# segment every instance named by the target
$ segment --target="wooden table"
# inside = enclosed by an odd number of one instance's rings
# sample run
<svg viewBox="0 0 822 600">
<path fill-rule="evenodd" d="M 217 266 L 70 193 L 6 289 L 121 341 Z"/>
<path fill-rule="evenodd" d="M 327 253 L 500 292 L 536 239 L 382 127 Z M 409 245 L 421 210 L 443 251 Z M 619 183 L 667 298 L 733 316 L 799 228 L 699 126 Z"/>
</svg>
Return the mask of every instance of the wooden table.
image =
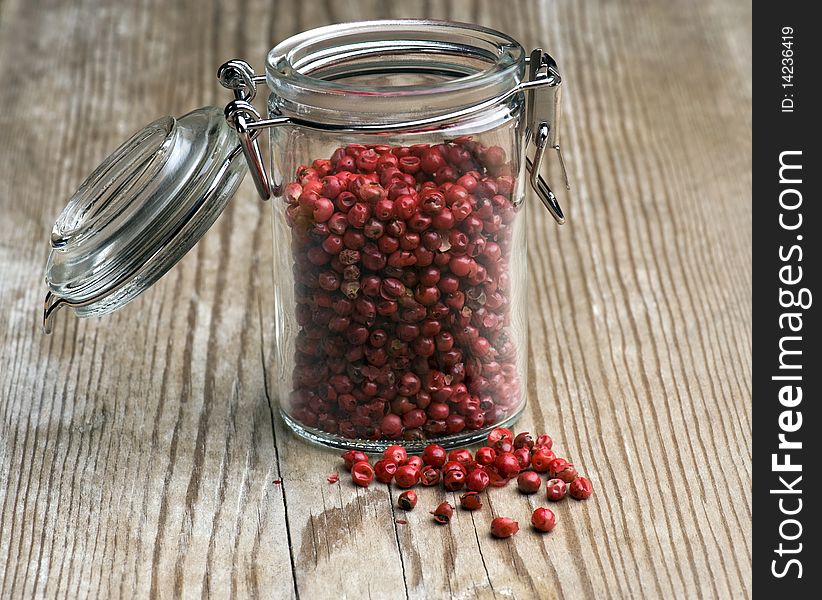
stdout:
<svg viewBox="0 0 822 600">
<path fill-rule="evenodd" d="M 346 598 L 748 597 L 751 593 L 751 8 L 747 2 L 466 1 L 458 2 L 361 1 L 127 2 L 0 0 L 0 566 L 0 598 L 172 596 Z M 588 502 L 558 505 L 559 526 L 547 537 L 525 530 L 508 542 L 491 539 L 487 529 L 493 514 L 513 516 L 524 525 L 540 499 L 520 498 L 513 489 L 493 490 L 480 513 L 457 512 L 451 527 L 435 527 L 427 514 L 441 494 L 428 489 L 406 524 L 397 524 L 396 490 L 327 483 L 325 475 L 340 468 L 335 454 L 297 441 L 275 415 L 276 399 L 265 391 L 269 328 L 260 305 L 269 290 L 270 219 L 248 180 L 205 240 L 151 291 L 114 316 L 82 321 L 61 313 L 53 336 L 41 335 L 38 323 L 50 226 L 67 198 L 89 170 L 132 131 L 154 118 L 228 100 L 214 78 L 215 67 L 230 57 L 245 57 L 259 70 L 271 44 L 296 32 L 334 21 L 422 15 L 483 23 L 510 33 L 528 48 L 543 44 L 559 59 L 566 85 L 564 139 L 575 190 L 564 199 L 570 222 L 561 228 L 530 198 L 530 403 L 521 428 L 551 432 L 558 447 L 592 478 L 597 492 Z"/>
</svg>

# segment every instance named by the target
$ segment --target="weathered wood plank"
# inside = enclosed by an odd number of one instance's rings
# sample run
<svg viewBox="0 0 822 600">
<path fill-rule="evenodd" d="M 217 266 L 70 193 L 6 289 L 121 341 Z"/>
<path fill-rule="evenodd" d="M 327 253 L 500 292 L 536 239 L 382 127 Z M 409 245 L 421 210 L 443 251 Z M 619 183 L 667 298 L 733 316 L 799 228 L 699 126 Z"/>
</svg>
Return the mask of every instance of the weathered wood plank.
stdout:
<svg viewBox="0 0 822 600">
<path fill-rule="evenodd" d="M 0 1 L 0 212 L 0 516 L 0 597 L 226 596 L 424 598 L 637 597 L 748 597 L 751 592 L 751 400 L 750 5 L 707 0 L 696 3 L 620 2 L 317 2 L 174 3 L 30 2 Z M 299 30 L 342 20 L 421 15 L 478 22 L 510 32 L 527 46 L 543 45 L 559 58 L 566 84 L 564 142 L 574 182 L 567 204 L 570 223 L 561 229 L 534 203 L 529 218 L 531 274 L 530 406 L 521 426 L 547 432 L 596 482 L 594 500 L 558 506 L 559 527 L 543 538 L 524 530 L 537 499 L 519 497 L 514 489 L 492 490 L 478 514 L 459 512 L 449 528 L 434 527 L 427 513 L 445 494 L 423 489 L 418 510 L 406 515 L 393 508 L 397 490 L 326 483 L 325 476 L 339 467 L 332 453 L 297 442 L 277 418 L 267 370 L 270 331 L 263 301 L 270 289 L 268 215 L 248 182 L 205 241 L 146 296 L 106 320 L 79 321 L 62 314 L 54 336 L 41 337 L 36 323 L 48 229 L 65 199 L 88 170 L 142 122 L 225 99 L 212 74 L 225 58 L 243 56 L 259 68 L 271 43 Z M 518 518 L 524 531 L 508 542 L 490 539 L 487 526 L 495 514 Z"/>
</svg>

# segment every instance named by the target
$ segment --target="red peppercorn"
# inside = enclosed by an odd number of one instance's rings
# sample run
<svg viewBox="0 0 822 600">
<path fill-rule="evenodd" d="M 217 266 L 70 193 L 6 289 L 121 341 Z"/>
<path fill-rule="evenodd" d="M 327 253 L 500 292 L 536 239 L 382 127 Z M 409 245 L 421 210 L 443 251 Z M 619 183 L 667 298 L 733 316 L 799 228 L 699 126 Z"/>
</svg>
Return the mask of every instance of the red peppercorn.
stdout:
<svg viewBox="0 0 822 600">
<path fill-rule="evenodd" d="M 384 458 L 377 461 L 374 465 L 374 469 L 375 477 L 378 482 L 387 484 L 391 482 L 398 467 L 397 463 L 392 460 L 394 459 Z"/>
<path fill-rule="evenodd" d="M 400 466 L 410 465 L 414 467 L 419 470 L 423 468 L 423 462 L 420 456 L 413 455 L 415 456 L 410 456 L 405 459 L 401 461 Z"/>
<path fill-rule="evenodd" d="M 551 462 L 556 458 L 552 450 L 545 449 L 539 449 L 532 454 L 531 461 L 531 468 L 538 473 L 547 473 L 549 470 Z"/>
<path fill-rule="evenodd" d="M 352 467 L 355 463 L 363 461 L 368 462 L 368 457 L 364 452 L 357 450 L 348 450 L 341 455 L 344 461 L 346 470 L 351 471 Z"/>
<path fill-rule="evenodd" d="M 572 481 L 569 487 L 569 495 L 576 500 L 584 500 L 590 497 L 593 491 L 591 482 L 586 477 L 578 477 Z"/>
<path fill-rule="evenodd" d="M 543 448 L 551 451 L 553 445 L 553 441 L 551 437 L 547 434 L 543 434 L 538 436 L 534 443 L 534 448 Z"/>
<path fill-rule="evenodd" d="M 420 482 L 423 486 L 430 487 L 438 484 L 440 480 L 440 471 L 437 469 L 429 465 L 425 465 L 420 471 Z"/>
<path fill-rule="evenodd" d="M 460 470 L 463 474 L 467 474 L 467 470 L 465 466 L 461 463 L 457 461 L 448 461 L 443 465 L 442 469 L 443 475 L 453 470 Z"/>
<path fill-rule="evenodd" d="M 398 436 L 402 433 L 402 425 L 401 418 L 395 414 L 388 414 L 383 417 L 380 428 L 385 437 L 394 438 Z"/>
<path fill-rule="evenodd" d="M 397 503 L 398 507 L 404 510 L 409 511 L 414 509 L 417 503 L 418 499 L 417 494 L 412 490 L 408 490 L 401 493 L 398 498 Z"/>
<path fill-rule="evenodd" d="M 520 465 L 515 455 L 509 452 L 503 452 L 497 456 L 494 462 L 494 466 L 502 478 L 509 479 L 517 475 L 520 471 Z"/>
<path fill-rule="evenodd" d="M 513 445 L 515 449 L 524 448 L 531 450 L 534 446 L 534 440 L 529 432 L 521 432 L 514 438 Z"/>
<path fill-rule="evenodd" d="M 413 465 L 404 465 L 397 468 L 394 476 L 394 480 L 397 485 L 402 488 L 411 488 L 419 482 L 419 469 Z"/>
<path fill-rule="evenodd" d="M 457 491 L 463 488 L 466 477 L 465 473 L 461 470 L 457 469 L 453 469 L 443 473 L 443 485 L 447 491 Z"/>
<path fill-rule="evenodd" d="M 494 465 L 491 465 L 484 468 L 489 476 L 489 485 L 493 487 L 502 487 L 506 486 L 510 479 L 501 476 Z"/>
<path fill-rule="evenodd" d="M 577 476 L 577 472 L 573 465 L 563 458 L 556 458 L 549 464 L 548 472 L 551 478 L 557 478 L 561 479 L 567 483 L 571 483 Z"/>
<path fill-rule="evenodd" d="M 555 528 L 556 524 L 556 517 L 554 513 L 551 509 L 541 507 L 535 510 L 532 515 L 531 522 L 534 528 L 541 532 L 549 532 Z"/>
<path fill-rule="evenodd" d="M 513 453 L 517 460 L 519 464 L 521 470 L 525 470 L 530 466 L 531 458 L 531 453 L 525 446 L 520 448 L 516 449 Z"/>
<path fill-rule="evenodd" d="M 495 450 L 489 446 L 485 446 L 478 449 L 475 454 L 475 460 L 477 464 L 484 465 L 488 465 L 492 464 L 496 458 L 497 454 Z"/>
<path fill-rule="evenodd" d="M 439 504 L 434 511 L 431 511 L 431 514 L 434 515 L 434 520 L 439 524 L 448 524 L 453 516 L 453 506 L 446 501 Z"/>
<path fill-rule="evenodd" d="M 427 465 L 430 465 L 436 469 L 438 469 L 444 465 L 447 459 L 447 455 L 444 448 L 436 444 L 428 444 L 422 452 L 422 462 Z"/>
<path fill-rule="evenodd" d="M 519 528 L 518 522 L 506 517 L 496 517 L 491 523 L 491 532 L 494 537 L 503 539 L 511 537 L 518 532 Z"/>
<path fill-rule="evenodd" d="M 535 493 L 539 490 L 541 483 L 541 478 L 535 471 L 527 471 L 526 472 L 520 473 L 517 479 L 517 485 L 520 492 L 527 494 Z"/>
<path fill-rule="evenodd" d="M 567 489 L 567 485 L 563 480 L 554 478 L 556 479 L 549 479 L 546 484 L 547 499 L 553 501 L 561 501 L 566 495 Z"/>
<path fill-rule="evenodd" d="M 495 449 L 498 454 L 503 453 L 512 453 L 514 449 L 511 441 L 507 439 L 501 439 L 493 444 L 493 448 Z"/>
<path fill-rule="evenodd" d="M 366 461 L 360 461 L 351 466 L 352 482 L 361 487 L 368 487 L 374 478 L 374 468 Z"/>
<path fill-rule="evenodd" d="M 470 491 L 480 492 L 486 489 L 490 482 L 490 475 L 483 469 L 477 468 L 470 472 L 465 479 L 466 486 Z"/>
<path fill-rule="evenodd" d="M 434 147 L 425 150 L 421 157 L 420 167 L 425 173 L 434 174 L 436 171 L 445 166 L 445 159 L 440 152 L 438 148 Z"/>
<path fill-rule="evenodd" d="M 448 455 L 448 461 L 453 461 L 462 464 L 466 471 L 468 471 L 470 466 L 474 463 L 473 458 L 470 451 L 466 449 L 453 449 Z"/>
<path fill-rule="evenodd" d="M 463 494 L 460 498 L 460 503 L 461 507 L 467 510 L 471 511 L 480 509 L 482 506 L 481 498 L 479 493 L 475 491 L 470 491 Z"/>
</svg>

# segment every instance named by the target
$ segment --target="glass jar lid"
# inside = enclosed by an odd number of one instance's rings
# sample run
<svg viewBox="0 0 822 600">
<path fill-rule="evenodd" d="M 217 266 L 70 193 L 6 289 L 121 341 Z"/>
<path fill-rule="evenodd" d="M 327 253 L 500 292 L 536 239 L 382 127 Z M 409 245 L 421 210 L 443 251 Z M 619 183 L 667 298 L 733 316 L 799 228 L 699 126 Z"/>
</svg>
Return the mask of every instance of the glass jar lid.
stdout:
<svg viewBox="0 0 822 600">
<path fill-rule="evenodd" d="M 135 134 L 97 167 L 74 194 L 54 225 L 46 273 L 48 293 L 43 325 L 48 332 L 50 315 L 62 305 L 71 306 L 78 316 L 100 315 L 117 310 L 152 285 L 188 252 L 217 218 L 241 182 L 247 168 L 237 134 L 227 122 L 222 110 L 216 107 L 203 107 L 176 119 L 168 116 L 151 123 Z"/>
</svg>

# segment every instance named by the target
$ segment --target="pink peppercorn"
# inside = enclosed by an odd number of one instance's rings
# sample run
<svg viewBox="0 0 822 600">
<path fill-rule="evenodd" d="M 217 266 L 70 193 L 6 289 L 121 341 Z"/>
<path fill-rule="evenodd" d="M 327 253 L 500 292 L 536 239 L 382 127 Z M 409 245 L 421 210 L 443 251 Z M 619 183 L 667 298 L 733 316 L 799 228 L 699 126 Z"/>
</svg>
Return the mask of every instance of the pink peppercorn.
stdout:
<svg viewBox="0 0 822 600">
<path fill-rule="evenodd" d="M 505 517 L 496 517 L 491 524 L 491 532 L 494 537 L 503 539 L 511 537 L 518 532 L 519 528 L 518 522 L 512 519 Z"/>
<path fill-rule="evenodd" d="M 392 459 L 384 458 L 377 461 L 374 465 L 374 469 L 375 477 L 378 482 L 387 484 L 391 482 L 399 466 Z"/>
<path fill-rule="evenodd" d="M 466 449 L 456 449 L 451 451 L 448 455 L 448 461 L 452 461 L 460 463 L 467 470 L 473 463 L 473 458 L 470 451 Z"/>
<path fill-rule="evenodd" d="M 527 472 L 520 473 L 517 479 L 517 485 L 520 492 L 527 494 L 537 493 L 541 484 L 541 480 L 540 475 L 533 471 L 525 471 Z"/>
<path fill-rule="evenodd" d="M 470 491 L 480 492 L 486 489 L 490 482 L 490 475 L 484 470 L 479 468 L 473 470 L 466 476 L 465 481 L 466 486 Z"/>
<path fill-rule="evenodd" d="M 398 467 L 394 475 L 394 480 L 397 485 L 402 488 L 411 488 L 419 482 L 419 469 L 413 465 L 405 465 Z"/>
<path fill-rule="evenodd" d="M 463 474 L 467 474 L 467 470 L 465 466 L 461 463 L 456 461 L 448 461 L 443 465 L 442 470 L 443 474 L 447 474 L 449 472 L 455 470 L 460 470 Z"/>
<path fill-rule="evenodd" d="M 342 457 L 344 460 L 346 470 L 351 471 L 352 467 L 355 463 L 363 461 L 368 462 L 368 457 L 364 452 L 357 450 L 349 450 L 342 454 Z"/>
<path fill-rule="evenodd" d="M 437 485 L 440 480 L 440 471 L 437 469 L 429 465 L 425 465 L 420 471 L 420 483 L 424 486 L 429 487 Z"/>
<path fill-rule="evenodd" d="M 467 510 L 471 510 L 471 511 L 480 509 L 482 505 L 481 499 L 479 493 L 475 491 L 470 491 L 463 494 L 460 498 L 460 503 L 461 507 Z"/>
<path fill-rule="evenodd" d="M 420 456 L 413 455 L 415 456 L 410 456 L 400 462 L 400 466 L 410 465 L 414 467 L 419 470 L 423 468 L 423 462 Z"/>
<path fill-rule="evenodd" d="M 476 463 L 480 465 L 488 465 L 492 464 L 496 458 L 497 453 L 494 449 L 488 446 L 485 446 L 480 448 L 476 451 L 475 458 Z"/>
<path fill-rule="evenodd" d="M 416 493 L 412 490 L 408 490 L 401 493 L 398 498 L 397 503 L 398 507 L 404 510 L 408 511 L 413 510 L 417 503 L 418 498 Z"/>
<path fill-rule="evenodd" d="M 447 491 L 459 491 L 464 485 L 466 477 L 464 471 L 457 469 L 452 469 L 452 470 L 445 472 L 442 477 L 443 485 Z"/>
<path fill-rule="evenodd" d="M 494 462 L 494 466 L 501 477 L 508 479 L 517 475 L 520 471 L 520 466 L 519 462 L 514 454 L 507 452 L 503 452 L 497 456 Z"/>
<path fill-rule="evenodd" d="M 576 500 L 583 500 L 589 498 L 592 494 L 593 490 L 591 482 L 586 477 L 578 477 L 572 481 L 569 487 L 569 495 Z"/>
<path fill-rule="evenodd" d="M 513 445 L 516 449 L 522 448 L 526 448 L 530 451 L 534 446 L 534 440 L 529 432 L 521 432 L 514 438 Z"/>
<path fill-rule="evenodd" d="M 520 447 L 522 448 L 515 449 L 513 453 L 517 460 L 519 464 L 521 470 L 525 470 L 530 466 L 531 460 L 531 453 L 526 447 Z"/>
<path fill-rule="evenodd" d="M 545 508 L 538 508 L 533 512 L 531 522 L 534 528 L 541 532 L 549 532 L 555 528 L 556 524 L 556 519 L 555 514 L 551 509 Z"/>
<path fill-rule="evenodd" d="M 407 453 L 406 449 L 402 446 L 398 445 L 391 445 L 386 448 L 383 452 L 383 457 L 390 460 L 399 465 L 407 458 Z"/>
<path fill-rule="evenodd" d="M 548 473 L 553 478 L 557 478 L 561 479 L 567 483 L 571 483 L 577 476 L 577 472 L 573 465 L 563 458 L 555 458 L 549 465 Z"/>
<path fill-rule="evenodd" d="M 423 463 L 431 466 L 435 468 L 439 468 L 443 466 L 447 459 L 447 455 L 446 451 L 442 446 L 434 444 L 430 444 L 423 450 L 422 457 Z"/>
<path fill-rule="evenodd" d="M 563 480 L 554 478 L 547 481 L 546 484 L 546 488 L 547 498 L 552 501 L 560 501 L 565 497 L 567 490 L 567 485 Z"/>
<path fill-rule="evenodd" d="M 446 501 L 439 504 L 434 511 L 431 511 L 431 514 L 434 515 L 434 520 L 439 524 L 448 524 L 453 516 L 453 506 Z"/>
<path fill-rule="evenodd" d="M 539 449 L 532 454 L 531 461 L 531 468 L 538 473 L 547 473 L 553 460 L 556 458 L 554 454 L 551 450 L 543 449 Z"/>
<path fill-rule="evenodd" d="M 373 480 L 374 476 L 374 468 L 366 461 L 360 461 L 351 466 L 352 482 L 361 487 L 368 487 Z"/>
</svg>

